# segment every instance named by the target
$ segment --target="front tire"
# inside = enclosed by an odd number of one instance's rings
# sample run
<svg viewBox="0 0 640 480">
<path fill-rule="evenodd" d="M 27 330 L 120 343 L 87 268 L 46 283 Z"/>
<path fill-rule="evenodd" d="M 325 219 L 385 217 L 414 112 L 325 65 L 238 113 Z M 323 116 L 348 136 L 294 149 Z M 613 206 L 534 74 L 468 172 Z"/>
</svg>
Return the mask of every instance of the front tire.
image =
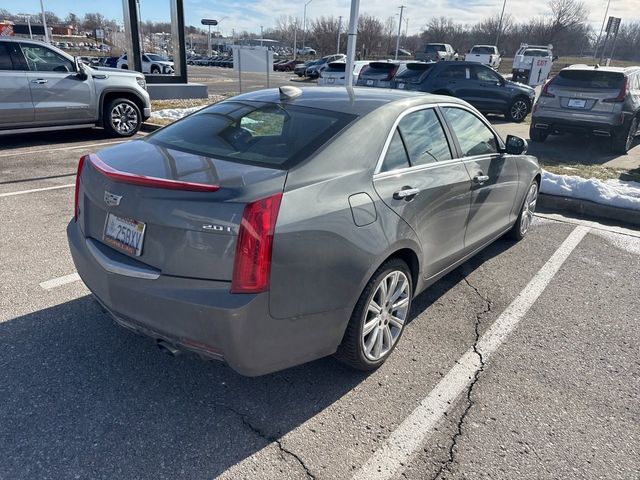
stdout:
<svg viewBox="0 0 640 480">
<path fill-rule="evenodd" d="M 355 369 L 366 371 L 375 370 L 384 363 L 396 346 L 403 332 L 410 310 L 414 287 L 410 271 L 406 263 L 399 258 L 391 258 L 382 264 L 373 275 L 361 295 L 350 319 L 342 342 L 335 355 L 337 359 Z"/>
<path fill-rule="evenodd" d="M 548 136 L 548 132 L 541 129 L 535 128 L 532 124 L 530 127 L 529 135 L 532 142 L 537 143 L 544 143 Z"/>
<path fill-rule="evenodd" d="M 521 240 L 526 234 L 528 232 L 532 222 L 536 207 L 539 189 L 538 181 L 534 180 L 528 190 L 523 202 L 520 213 L 514 225 L 507 235 L 510 238 L 517 241 Z"/>
<path fill-rule="evenodd" d="M 636 116 L 631 122 L 628 128 L 617 134 L 614 134 L 612 140 L 612 150 L 616 153 L 626 155 L 631 148 L 633 144 L 635 137 L 638 132 L 638 119 Z"/>
<path fill-rule="evenodd" d="M 511 103 L 505 113 L 505 118 L 511 122 L 520 123 L 524 121 L 530 110 L 530 101 L 523 97 L 516 97 Z"/>
<path fill-rule="evenodd" d="M 161 73 L 159 67 L 153 65 L 150 71 L 151 74 L 159 74 Z"/>
<path fill-rule="evenodd" d="M 103 111 L 103 125 L 105 129 L 111 136 L 122 137 L 129 137 L 138 132 L 142 124 L 142 118 L 140 110 L 134 102 L 124 98 L 118 98 L 108 102 Z"/>
</svg>

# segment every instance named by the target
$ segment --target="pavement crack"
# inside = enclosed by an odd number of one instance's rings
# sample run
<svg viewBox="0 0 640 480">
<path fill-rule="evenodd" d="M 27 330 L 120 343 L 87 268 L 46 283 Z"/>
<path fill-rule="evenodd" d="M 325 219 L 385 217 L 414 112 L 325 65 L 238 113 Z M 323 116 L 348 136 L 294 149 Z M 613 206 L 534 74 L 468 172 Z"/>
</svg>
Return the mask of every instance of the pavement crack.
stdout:
<svg viewBox="0 0 640 480">
<path fill-rule="evenodd" d="M 478 357 L 480 366 L 476 371 L 466 393 L 466 406 L 457 423 L 457 427 L 449 446 L 447 459 L 441 465 L 433 477 L 433 480 L 437 480 L 441 478 L 445 472 L 449 472 L 456 460 L 459 439 L 463 434 L 464 423 L 470 411 L 475 404 L 473 397 L 473 391 L 476 384 L 479 380 L 481 374 L 486 366 L 484 358 L 482 354 L 478 349 L 478 343 L 480 339 L 480 323 L 483 317 L 492 311 L 493 302 L 488 297 L 483 295 L 476 286 L 472 285 L 465 276 L 464 281 L 484 302 L 483 310 L 475 313 L 474 334 L 473 351 Z"/>
<path fill-rule="evenodd" d="M 284 459 L 286 455 L 292 457 L 303 469 L 307 478 L 314 480 L 317 478 L 311 472 L 303 460 L 299 455 L 285 447 L 280 439 L 264 431 L 252 423 L 248 415 L 237 410 L 227 405 L 219 405 L 239 417 L 245 427 L 257 436 L 271 443 L 275 443 L 279 449 L 281 457 Z"/>
</svg>

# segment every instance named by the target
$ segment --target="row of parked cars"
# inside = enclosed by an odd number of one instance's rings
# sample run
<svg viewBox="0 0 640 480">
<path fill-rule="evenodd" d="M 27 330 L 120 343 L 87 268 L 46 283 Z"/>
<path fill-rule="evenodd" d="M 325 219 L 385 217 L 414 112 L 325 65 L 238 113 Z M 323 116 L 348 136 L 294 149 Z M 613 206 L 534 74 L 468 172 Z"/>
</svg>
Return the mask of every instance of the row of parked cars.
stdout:
<svg viewBox="0 0 640 480">
<path fill-rule="evenodd" d="M 104 44 L 97 44 L 86 42 L 72 43 L 74 42 L 60 42 L 54 41 L 50 43 L 55 47 L 65 50 L 81 50 L 103 52 L 107 52 L 111 50 L 111 46 Z"/>
<path fill-rule="evenodd" d="M 187 59 L 187 65 L 206 66 L 218 66 L 228 68 L 233 68 L 233 57 L 229 55 L 214 55 L 210 56 L 194 56 Z"/>
</svg>

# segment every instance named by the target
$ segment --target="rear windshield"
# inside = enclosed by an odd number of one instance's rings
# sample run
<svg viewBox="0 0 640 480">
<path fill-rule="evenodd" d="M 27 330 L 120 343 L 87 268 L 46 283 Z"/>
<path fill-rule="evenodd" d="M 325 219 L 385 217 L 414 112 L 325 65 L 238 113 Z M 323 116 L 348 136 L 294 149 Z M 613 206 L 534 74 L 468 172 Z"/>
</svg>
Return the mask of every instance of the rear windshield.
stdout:
<svg viewBox="0 0 640 480">
<path fill-rule="evenodd" d="M 345 72 L 346 70 L 346 65 L 345 63 L 341 63 L 335 62 L 337 63 L 330 63 L 325 71 L 326 72 Z"/>
<path fill-rule="evenodd" d="M 477 47 L 473 47 L 470 52 L 470 53 L 477 54 L 494 54 L 496 50 L 492 47 L 484 46 L 479 46 Z"/>
<path fill-rule="evenodd" d="M 396 75 L 395 79 L 409 83 L 417 83 L 421 81 L 421 79 L 425 77 L 427 73 L 432 67 L 436 63 L 410 63 L 406 65 L 406 69 L 400 73 Z"/>
<path fill-rule="evenodd" d="M 381 62 L 372 62 L 363 70 L 361 75 L 367 76 L 374 75 L 387 75 L 394 70 L 397 69 L 398 65 L 393 63 Z"/>
<path fill-rule="evenodd" d="M 446 51 L 446 49 L 444 45 L 437 44 L 439 45 L 427 45 L 425 48 L 425 52 L 445 51 Z"/>
<path fill-rule="evenodd" d="M 589 70 L 563 70 L 558 75 L 553 82 L 555 86 L 584 88 L 595 89 L 604 89 L 619 90 L 623 87 L 624 77 L 623 73 Z"/>
<path fill-rule="evenodd" d="M 548 54 L 550 53 L 546 50 L 536 49 L 528 49 L 523 52 L 524 57 L 525 56 L 534 57 L 542 57 L 550 55 Z"/>
<path fill-rule="evenodd" d="M 213 105 L 185 118 L 146 137 L 147 141 L 165 147 L 205 156 L 209 156 L 237 162 L 273 168 L 287 169 L 311 155 L 353 120 L 357 116 L 326 110 L 282 104 L 231 100 Z"/>
</svg>

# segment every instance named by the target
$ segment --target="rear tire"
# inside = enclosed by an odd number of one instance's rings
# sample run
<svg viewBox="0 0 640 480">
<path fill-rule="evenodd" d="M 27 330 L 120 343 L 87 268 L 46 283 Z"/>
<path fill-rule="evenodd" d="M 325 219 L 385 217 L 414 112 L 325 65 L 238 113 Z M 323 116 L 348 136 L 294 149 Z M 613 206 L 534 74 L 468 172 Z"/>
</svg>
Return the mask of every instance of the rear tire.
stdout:
<svg viewBox="0 0 640 480">
<path fill-rule="evenodd" d="M 527 98 L 521 97 L 516 97 L 511 103 L 505 113 L 505 118 L 512 122 L 519 123 L 523 122 L 529 113 L 531 107 L 530 102 Z"/>
<path fill-rule="evenodd" d="M 613 135 L 612 140 L 612 148 L 613 152 L 620 154 L 627 154 L 631 148 L 634 142 L 638 129 L 638 119 L 637 117 L 632 120 L 627 129 L 624 129 L 620 132 Z"/>
<path fill-rule="evenodd" d="M 338 360 L 355 369 L 369 371 L 377 369 L 384 363 L 400 340 L 409 315 L 414 288 L 410 271 L 406 263 L 398 258 L 391 258 L 383 263 L 375 272 L 362 293 L 350 319 L 342 342 L 335 355 Z"/>
<path fill-rule="evenodd" d="M 129 137 L 138 132 L 142 124 L 142 117 L 139 107 L 133 102 L 124 98 L 117 98 L 108 102 L 105 106 L 103 112 L 103 125 L 105 129 L 110 136 L 123 137 Z"/>
<path fill-rule="evenodd" d="M 537 143 L 544 143 L 548 136 L 548 132 L 544 131 L 540 129 L 534 128 L 533 123 L 530 127 L 529 135 L 532 142 Z"/>
<path fill-rule="evenodd" d="M 514 225 L 507 235 L 510 238 L 517 241 L 522 240 L 528 231 L 531 225 L 535 211 L 539 189 L 538 181 L 534 180 L 527 191 L 518 217 Z"/>
</svg>

